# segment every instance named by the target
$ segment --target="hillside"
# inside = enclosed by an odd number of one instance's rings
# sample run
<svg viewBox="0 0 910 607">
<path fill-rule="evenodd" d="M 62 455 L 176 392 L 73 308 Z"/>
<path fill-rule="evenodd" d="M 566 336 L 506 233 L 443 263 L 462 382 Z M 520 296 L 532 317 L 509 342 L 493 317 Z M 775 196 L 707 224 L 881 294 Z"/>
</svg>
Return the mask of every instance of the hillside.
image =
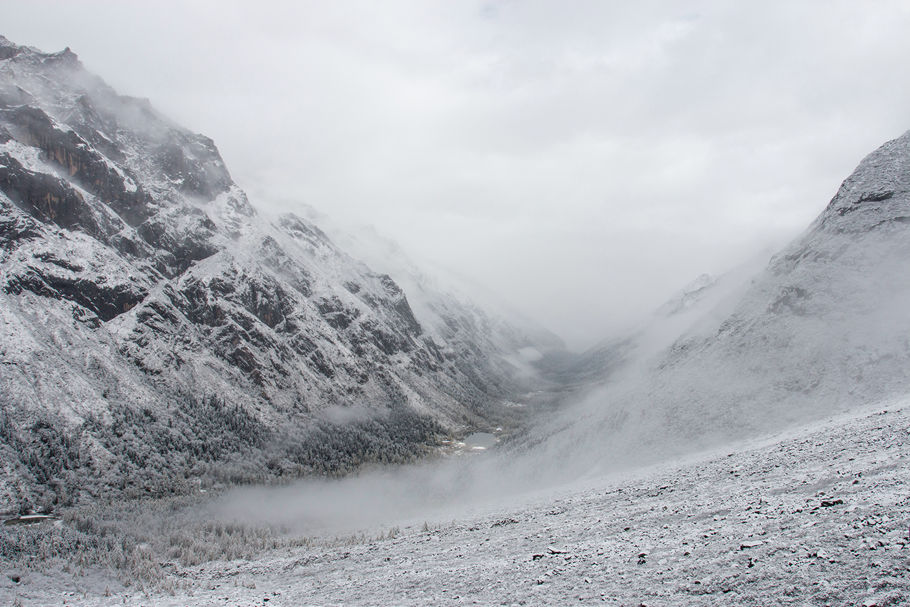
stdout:
<svg viewBox="0 0 910 607">
<path fill-rule="evenodd" d="M 784 604 L 902 606 L 910 590 L 906 576 L 910 503 L 904 490 L 904 463 L 910 454 L 908 405 L 906 398 L 682 460 L 498 504 L 422 512 L 420 518 L 389 517 L 385 524 L 343 533 L 286 539 L 280 549 L 257 551 L 259 536 L 236 522 L 205 520 L 206 529 L 223 530 L 195 544 L 186 541 L 185 528 L 161 520 L 131 541 L 166 546 L 171 552 L 159 566 L 147 544 L 139 544 L 132 559 L 144 568 L 116 576 L 90 559 L 81 576 L 60 575 L 57 568 L 66 560 L 51 560 L 41 569 L 8 566 L 11 576 L 0 577 L 0 599 L 38 605 L 59 604 L 61 597 L 85 605 L 302 605 L 314 604 L 377 605 L 474 604 L 509 604 L 706 605 L 750 605 Z M 170 515 L 196 521 L 200 515 L 169 509 Z M 79 532 L 66 525 L 64 536 L 72 545 Z M 198 552 L 218 555 L 200 563 Z M 156 576 L 149 582 L 136 580 L 138 574 Z M 233 549 L 244 558 L 226 556 Z"/>
<path fill-rule="evenodd" d="M 401 285 L 342 250 L 313 223 L 290 213 L 274 217 L 255 208 L 231 177 L 212 140 L 176 125 L 143 100 L 121 96 L 85 69 L 71 50 L 49 54 L 0 39 L 0 463 L 0 511 L 46 509 L 113 492 L 130 495 L 162 494 L 219 482 L 249 482 L 311 474 L 340 474 L 371 462 L 403 462 L 428 453 L 450 435 L 520 423 L 510 402 L 538 381 L 513 361 L 523 347 L 559 347 L 552 339 L 541 344 L 537 329 L 528 330 L 439 293 L 418 320 Z"/>
<path fill-rule="evenodd" d="M 706 284 L 661 309 L 651 327 L 616 342 L 621 348 L 594 350 L 591 358 L 596 364 L 599 353 L 621 352 L 620 361 L 612 366 L 607 384 L 557 420 L 546 423 L 537 431 L 536 440 L 563 466 L 569 461 L 580 470 L 635 465 L 816 419 L 885 398 L 905 395 L 910 389 L 910 315 L 910 151 L 910 132 L 870 153 L 840 187 L 836 195 L 807 231 L 772 258 L 766 268 L 732 288 Z"/>
</svg>

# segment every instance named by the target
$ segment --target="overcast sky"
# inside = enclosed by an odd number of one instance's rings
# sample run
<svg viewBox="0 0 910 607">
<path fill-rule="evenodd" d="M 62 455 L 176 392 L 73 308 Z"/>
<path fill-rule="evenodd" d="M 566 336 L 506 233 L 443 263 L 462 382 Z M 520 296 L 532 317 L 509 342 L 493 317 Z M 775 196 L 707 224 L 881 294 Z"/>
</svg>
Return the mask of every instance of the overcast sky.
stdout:
<svg viewBox="0 0 910 607">
<path fill-rule="evenodd" d="M 437 262 L 493 290 L 579 347 L 623 327 L 703 272 L 716 273 L 789 240 L 818 214 L 863 155 L 910 128 L 910 3 L 904 1 L 626 2 L 415 1 L 311 2 L 44 2 L 0 2 L 1 33 L 15 42 L 53 51 L 70 46 L 87 66 L 124 94 L 149 98 L 160 111 L 216 141 L 236 181 L 250 193 L 253 204 L 291 210 L 302 202 L 340 220 L 371 224 L 418 260 Z"/>
</svg>

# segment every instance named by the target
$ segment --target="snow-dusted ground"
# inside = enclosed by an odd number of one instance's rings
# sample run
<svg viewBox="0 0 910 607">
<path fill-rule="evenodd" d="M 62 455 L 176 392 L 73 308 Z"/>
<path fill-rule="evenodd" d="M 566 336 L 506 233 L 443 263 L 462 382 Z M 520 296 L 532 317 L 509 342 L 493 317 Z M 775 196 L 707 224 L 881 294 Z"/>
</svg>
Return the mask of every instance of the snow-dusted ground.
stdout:
<svg viewBox="0 0 910 607">
<path fill-rule="evenodd" d="M 24 572 L 18 585 L 4 575 L 0 585 L 1 603 L 110 605 L 378 605 L 499 604 L 730 605 L 910 605 L 910 467 L 910 402 L 893 402 L 764 439 L 618 477 L 597 479 L 547 496 L 540 495 L 459 518 L 403 526 L 392 539 L 324 541 L 313 547 L 272 552 L 253 562 L 233 561 L 172 570 L 177 594 L 141 595 L 95 578 L 55 580 L 43 574 Z M 106 586 L 114 588 L 112 597 L 102 596 Z"/>
</svg>

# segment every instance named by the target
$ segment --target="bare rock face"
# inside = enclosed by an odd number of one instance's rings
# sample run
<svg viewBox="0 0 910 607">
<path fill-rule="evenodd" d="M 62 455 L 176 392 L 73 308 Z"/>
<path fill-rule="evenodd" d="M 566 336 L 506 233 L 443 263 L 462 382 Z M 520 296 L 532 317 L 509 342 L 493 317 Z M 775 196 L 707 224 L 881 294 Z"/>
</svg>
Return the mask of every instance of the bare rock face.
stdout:
<svg viewBox="0 0 910 607">
<path fill-rule="evenodd" d="M 50 55 L 0 39 L 0 460 L 5 461 L 1 510 L 38 508 L 107 492 L 146 494 L 197 486 L 199 482 L 244 482 L 305 473 L 342 473 L 365 463 L 404 461 L 425 453 L 447 433 L 510 423 L 504 403 L 527 386 L 509 361 L 513 351 L 536 343 L 508 324 L 509 339 L 490 340 L 489 328 L 470 323 L 479 312 L 454 303 L 444 311 L 450 332 L 428 334 L 417 319 L 402 288 L 389 276 L 375 272 L 340 249 L 314 224 L 292 214 L 270 219 L 259 214 L 232 180 L 213 142 L 168 121 L 145 101 L 120 96 L 86 70 L 70 50 Z"/>
</svg>

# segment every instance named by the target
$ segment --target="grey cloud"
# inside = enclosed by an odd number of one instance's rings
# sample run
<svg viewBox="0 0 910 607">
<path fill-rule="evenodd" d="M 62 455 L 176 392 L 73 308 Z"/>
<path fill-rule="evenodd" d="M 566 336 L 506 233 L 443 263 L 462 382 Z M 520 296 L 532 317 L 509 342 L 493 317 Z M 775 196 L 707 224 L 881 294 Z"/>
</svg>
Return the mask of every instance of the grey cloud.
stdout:
<svg viewBox="0 0 910 607">
<path fill-rule="evenodd" d="M 910 54 L 910 10 L 902 2 L 769 2 L 750 5 L 717 1 L 619 4 L 598 2 L 413 2 L 274 3 L 261 7 L 238 2 L 142 3 L 79 2 L 8 3 L 0 7 L 6 37 L 49 50 L 71 46 L 87 65 L 123 92 L 147 98 L 181 123 L 214 137 L 239 183 L 251 192 L 255 204 L 290 209 L 303 202 L 342 219 L 373 224 L 415 257 L 431 259 L 485 284 L 579 345 L 626 324 L 702 272 L 719 272 L 800 232 L 864 154 L 910 127 L 910 84 L 899 63 Z"/>
</svg>

